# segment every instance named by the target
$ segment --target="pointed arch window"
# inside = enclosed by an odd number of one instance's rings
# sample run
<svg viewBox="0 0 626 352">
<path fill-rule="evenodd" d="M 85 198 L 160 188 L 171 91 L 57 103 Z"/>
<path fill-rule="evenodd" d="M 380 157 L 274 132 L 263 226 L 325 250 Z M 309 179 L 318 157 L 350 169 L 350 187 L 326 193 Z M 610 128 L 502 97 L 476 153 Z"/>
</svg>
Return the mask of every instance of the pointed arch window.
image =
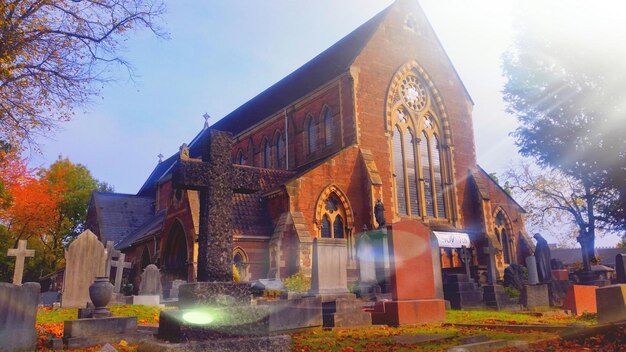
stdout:
<svg viewBox="0 0 626 352">
<path fill-rule="evenodd" d="M 244 154 L 242 150 L 240 149 L 238 152 L 237 159 L 237 163 L 240 165 L 245 165 L 246 163 L 246 159 Z"/>
<path fill-rule="evenodd" d="M 321 214 L 320 231 L 319 236 L 323 238 L 345 238 L 346 224 L 346 212 L 339 197 L 333 192 L 324 200 Z"/>
<path fill-rule="evenodd" d="M 271 155 L 270 152 L 270 148 L 269 141 L 266 139 L 263 143 L 263 148 L 262 146 L 263 154 L 263 167 L 266 168 L 270 168 L 271 166 L 270 159 Z"/>
<path fill-rule="evenodd" d="M 389 117 L 393 127 L 391 139 L 392 166 L 395 184 L 395 198 L 397 214 L 401 216 L 409 216 L 439 219 L 449 219 L 449 205 L 446 185 L 450 184 L 448 178 L 445 149 L 439 139 L 441 125 L 437 118 L 437 108 L 432 105 L 431 98 L 428 84 L 424 83 L 416 70 L 411 70 L 408 75 L 398 80 L 388 97 Z"/>
<path fill-rule="evenodd" d="M 331 225 L 329 217 L 326 213 L 322 219 L 321 233 L 321 237 L 324 238 L 330 238 L 332 237 L 331 232 Z"/>
<path fill-rule="evenodd" d="M 327 147 L 333 144 L 333 120 L 332 113 L 330 109 L 331 108 L 326 107 L 324 110 L 324 122 L 325 140 L 325 144 Z"/>
<path fill-rule="evenodd" d="M 497 213 L 495 219 L 495 227 L 494 231 L 499 242 L 502 248 L 502 252 L 504 263 L 509 264 L 514 260 L 513 256 L 513 245 L 512 241 L 513 237 L 510 237 L 511 230 L 510 223 L 501 208 Z"/>
<path fill-rule="evenodd" d="M 317 133 L 314 118 L 311 116 L 308 121 L 307 125 L 307 129 L 308 151 L 310 155 L 316 151 L 317 141 Z"/>
<path fill-rule="evenodd" d="M 284 162 L 285 164 L 284 157 L 285 153 L 284 149 L 285 149 L 284 141 L 282 135 L 279 130 L 277 135 L 276 144 L 276 167 L 280 169 L 284 167 Z"/>
<path fill-rule="evenodd" d="M 334 221 L 333 224 L 333 232 L 334 238 L 344 238 L 344 226 L 342 218 L 339 214 L 338 216 L 336 216 Z"/>
</svg>

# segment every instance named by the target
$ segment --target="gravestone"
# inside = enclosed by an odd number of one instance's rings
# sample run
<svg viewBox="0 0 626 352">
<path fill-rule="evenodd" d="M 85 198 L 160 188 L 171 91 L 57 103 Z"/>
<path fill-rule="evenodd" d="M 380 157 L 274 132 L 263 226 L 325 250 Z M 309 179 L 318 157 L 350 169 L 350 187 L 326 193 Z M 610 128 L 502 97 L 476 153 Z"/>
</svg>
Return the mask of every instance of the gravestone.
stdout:
<svg viewBox="0 0 626 352">
<path fill-rule="evenodd" d="M 123 269 L 129 269 L 132 267 L 132 263 L 128 262 L 125 262 L 125 253 L 120 253 L 117 260 L 110 263 L 111 266 L 116 267 L 115 281 L 114 286 L 114 293 L 120 293 L 121 289 L 121 285 L 123 276 Z"/>
<path fill-rule="evenodd" d="M 359 238 L 357 242 L 357 254 L 359 265 L 359 287 L 361 296 L 374 296 L 378 284 L 376 276 L 376 257 L 375 250 L 371 238 L 364 232 Z"/>
<path fill-rule="evenodd" d="M 7 255 L 10 256 L 16 257 L 15 262 L 13 281 L 13 285 L 21 285 L 24 268 L 24 261 L 26 257 L 34 257 L 35 251 L 31 249 L 27 249 L 27 240 L 19 240 L 18 244 L 18 248 L 14 249 L 13 248 L 9 249 Z"/>
<path fill-rule="evenodd" d="M 616 285 L 612 285 L 601 287 L 596 290 L 597 316 L 600 324 L 622 321 L 626 321 L 626 284 L 618 284 Z"/>
<path fill-rule="evenodd" d="M 347 239 L 314 238 L 313 246 L 311 288 L 308 294 L 312 296 L 321 297 L 323 326 L 328 327 L 341 327 L 371 325 L 371 316 L 362 310 L 363 302 L 356 299 L 355 295 L 349 292 L 347 288 Z"/>
<path fill-rule="evenodd" d="M 157 266 L 153 264 L 149 264 L 144 270 L 141 276 L 141 281 L 139 291 L 139 295 L 160 295 L 162 292 L 161 276 L 160 271 Z"/>
<path fill-rule="evenodd" d="M 106 254 L 105 248 L 95 235 L 90 230 L 86 230 L 77 237 L 69 246 L 65 253 L 66 266 L 64 276 L 64 282 L 61 303 L 63 308 L 73 307 L 78 308 L 85 308 L 89 300 L 89 286 L 94 282 L 95 278 L 105 276 Z"/>
<path fill-rule="evenodd" d="M 466 274 L 469 280 L 470 277 L 471 279 L 470 268 L 472 258 L 471 253 L 466 247 L 466 246 L 462 245 L 460 251 L 460 258 L 465 268 Z"/>
<path fill-rule="evenodd" d="M 539 280 L 537 270 L 536 260 L 534 256 L 527 256 L 525 260 L 526 266 L 528 273 L 528 283 L 532 285 L 539 284 Z"/>
<path fill-rule="evenodd" d="M 488 256 L 487 267 L 487 280 L 488 284 L 493 285 L 497 284 L 497 269 L 496 265 L 495 256 L 499 253 L 499 249 L 493 246 L 492 240 L 488 238 L 487 241 L 489 246 L 483 247 L 483 254 L 486 254 Z"/>
<path fill-rule="evenodd" d="M 472 257 L 471 250 L 468 249 L 463 245 L 460 250 L 460 258 L 465 268 L 466 274 L 447 274 L 443 287 L 445 299 L 450 302 L 451 309 L 479 309 L 484 308 L 482 289 L 478 287 L 475 281 L 471 279 L 470 270 L 470 264 L 472 261 Z"/>
<path fill-rule="evenodd" d="M 7 283 L 0 283 L 0 351 L 34 351 L 37 338 L 37 331 L 35 326 L 40 289 L 40 283 L 28 282 L 22 285 L 14 285 Z"/>
<path fill-rule="evenodd" d="M 445 305 L 442 284 L 439 246 L 437 239 L 430 229 L 420 222 L 411 220 L 394 223 L 388 227 L 389 237 L 389 248 L 392 300 L 376 302 L 372 314 L 372 323 L 377 324 L 385 324 L 393 326 L 440 321 L 445 320 Z"/>
<path fill-rule="evenodd" d="M 619 253 L 618 255 L 617 253 L 615 260 L 616 280 L 618 284 L 622 284 L 626 283 L 626 254 L 624 253 Z"/>
<path fill-rule="evenodd" d="M 171 288 L 169 292 L 169 298 L 172 299 L 178 299 L 179 292 L 179 288 L 182 284 L 186 284 L 188 282 L 187 281 L 176 279 L 178 280 L 174 280 L 171 284 Z"/>
</svg>

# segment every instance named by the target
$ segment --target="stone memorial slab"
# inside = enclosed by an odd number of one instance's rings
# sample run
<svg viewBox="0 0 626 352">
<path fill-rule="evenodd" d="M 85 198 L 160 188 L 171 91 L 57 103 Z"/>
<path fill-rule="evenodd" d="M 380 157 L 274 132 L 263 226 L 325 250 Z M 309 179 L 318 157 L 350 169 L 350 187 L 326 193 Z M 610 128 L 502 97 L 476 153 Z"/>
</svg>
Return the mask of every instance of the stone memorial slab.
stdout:
<svg viewBox="0 0 626 352">
<path fill-rule="evenodd" d="M 90 230 L 86 230 L 77 237 L 69 246 L 65 253 L 66 266 L 64 276 L 64 281 L 61 304 L 63 308 L 71 307 L 80 308 L 84 308 L 88 302 L 90 302 L 88 290 L 90 285 L 94 282 L 95 278 L 105 276 L 106 254 L 105 248 L 95 235 Z"/>
<path fill-rule="evenodd" d="M 14 249 L 13 248 L 9 249 L 7 255 L 11 257 L 16 257 L 15 262 L 13 281 L 13 285 L 22 285 L 22 280 L 24 268 L 24 261 L 26 257 L 34 257 L 35 251 L 31 249 L 27 249 L 27 240 L 19 240 L 18 244 L 18 248 Z"/>
<path fill-rule="evenodd" d="M 616 280 L 618 284 L 621 284 L 626 283 L 626 254 L 624 253 L 619 253 L 618 255 L 617 253 L 615 260 Z"/>
<path fill-rule="evenodd" d="M 313 258 L 312 267 L 311 288 L 308 294 L 315 295 L 325 295 L 348 294 L 347 283 L 347 239 L 319 238 L 315 238 L 313 242 Z"/>
<path fill-rule="evenodd" d="M 445 299 L 450 302 L 451 309 L 479 309 L 484 308 L 483 295 L 482 291 L 473 280 L 470 280 L 466 274 L 451 274 L 446 277 L 443 287 Z"/>
<path fill-rule="evenodd" d="M 37 338 L 37 331 L 35 326 L 40 289 L 40 284 L 36 283 L 28 282 L 22 285 L 16 285 L 0 282 L 0 351 L 34 351 Z"/>
<path fill-rule="evenodd" d="M 275 332 L 314 327 L 322 326 L 322 302 L 320 297 L 303 297 L 294 299 L 282 300 L 260 301 L 256 304 L 270 307 L 270 318 L 269 316 L 270 331 Z"/>
<path fill-rule="evenodd" d="M 626 321 L 626 284 L 618 284 L 616 285 L 612 285 L 601 287 L 596 290 L 596 297 L 597 309 L 598 323 L 602 324 L 622 321 Z"/>
<path fill-rule="evenodd" d="M 568 310 L 577 315 L 581 315 L 585 312 L 592 313 L 597 313 L 596 292 L 597 286 L 575 285 L 571 285 L 568 289 L 562 308 Z"/>
<path fill-rule="evenodd" d="M 139 295 L 161 295 L 162 291 L 161 276 L 160 271 L 157 266 L 153 264 L 149 264 L 144 270 L 141 276 L 141 281 L 139 289 Z"/>
<path fill-rule="evenodd" d="M 379 308 L 372 313 L 372 323 L 377 324 L 385 324 L 394 326 L 430 322 L 441 321 L 445 320 L 445 306 L 442 283 L 438 240 L 428 227 L 417 221 L 409 220 L 395 223 L 388 227 L 389 237 L 389 247 L 391 263 L 391 283 L 392 301 L 380 301 Z"/>
<path fill-rule="evenodd" d="M 536 285 L 525 285 L 520 293 L 520 303 L 525 307 L 529 309 L 533 308 L 544 307 L 549 307 L 550 303 L 548 285 L 546 284 L 540 284 Z"/>
<path fill-rule="evenodd" d="M 357 245 L 357 254 L 359 266 L 359 282 L 361 295 L 364 296 L 373 294 L 375 290 L 374 288 L 378 285 L 376 274 L 376 252 L 371 238 L 364 232 L 359 238 Z"/>
</svg>

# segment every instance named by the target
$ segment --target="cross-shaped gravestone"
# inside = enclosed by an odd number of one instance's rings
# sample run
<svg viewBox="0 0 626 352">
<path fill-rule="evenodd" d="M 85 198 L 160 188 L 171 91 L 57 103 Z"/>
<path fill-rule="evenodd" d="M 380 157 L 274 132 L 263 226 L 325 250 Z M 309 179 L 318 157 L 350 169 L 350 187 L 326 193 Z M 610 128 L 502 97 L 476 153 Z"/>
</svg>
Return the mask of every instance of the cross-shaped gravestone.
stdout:
<svg viewBox="0 0 626 352">
<path fill-rule="evenodd" d="M 110 275 L 112 259 L 119 256 L 121 252 L 113 248 L 113 241 L 107 241 L 106 245 L 107 257 L 106 259 L 105 274 L 108 278 Z"/>
<path fill-rule="evenodd" d="M 24 267 L 24 261 L 26 257 L 34 257 L 35 251 L 31 249 L 27 249 L 27 240 L 19 240 L 17 249 L 8 249 L 8 256 L 16 257 L 13 280 L 13 285 L 21 285 Z"/>
<path fill-rule="evenodd" d="M 237 165 L 233 165 L 231 160 L 232 138 L 231 133 L 209 129 L 204 132 L 202 143 L 202 160 L 190 159 L 185 145 L 181 149 L 178 166 L 173 175 L 174 187 L 199 191 L 200 207 L 198 245 L 198 258 L 197 281 L 202 282 L 232 282 L 232 238 L 231 215 L 233 193 L 252 193 L 258 191 L 260 174 L 258 169 Z"/>
<path fill-rule="evenodd" d="M 114 267 L 116 267 L 115 282 L 114 286 L 115 290 L 116 293 L 120 293 L 123 274 L 123 269 L 129 269 L 132 267 L 132 263 L 128 262 L 125 262 L 125 255 L 124 253 L 120 253 L 117 260 L 110 263 Z"/>
<path fill-rule="evenodd" d="M 472 259 L 471 252 L 463 245 L 460 250 L 460 258 L 465 267 L 466 272 L 468 279 L 471 279 L 470 271 L 470 267 L 471 259 Z"/>
<path fill-rule="evenodd" d="M 493 246 L 491 239 L 488 239 L 488 246 L 483 248 L 483 253 L 489 256 L 487 271 L 488 269 L 488 284 L 495 285 L 497 281 L 497 276 L 496 272 L 497 270 L 496 266 L 495 257 L 499 252 L 499 249 Z"/>
</svg>

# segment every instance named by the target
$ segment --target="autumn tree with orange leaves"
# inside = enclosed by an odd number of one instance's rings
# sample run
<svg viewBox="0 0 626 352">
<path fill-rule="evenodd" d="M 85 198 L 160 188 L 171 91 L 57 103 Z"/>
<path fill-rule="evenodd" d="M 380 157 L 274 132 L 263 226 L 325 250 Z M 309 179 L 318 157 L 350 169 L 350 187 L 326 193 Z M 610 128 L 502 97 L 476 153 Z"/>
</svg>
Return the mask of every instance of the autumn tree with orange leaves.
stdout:
<svg viewBox="0 0 626 352">
<path fill-rule="evenodd" d="M 25 279 L 35 280 L 62 267 L 64 248 L 84 227 L 88 201 L 93 190 L 113 190 L 109 186 L 94 179 L 87 168 L 80 164 L 73 164 L 67 159 L 60 158 L 47 169 L 29 169 L 25 159 L 21 159 L 17 153 L 8 153 L 0 162 L 0 181 L 5 185 L 8 195 L 5 206 L 0 209 L 0 251 L 5 252 L 9 248 L 14 248 L 19 240 L 27 240 L 29 247 L 36 249 L 36 257 L 26 262 Z M 6 281 L 12 274 L 12 260 L 6 259 L 0 265 L 0 276 L 0 281 Z"/>
<path fill-rule="evenodd" d="M 156 23 L 165 10 L 162 0 L 2 0 L 0 4 L 0 141 L 19 146 L 26 142 L 33 144 L 37 136 L 44 134 L 55 127 L 59 122 L 69 120 L 75 108 L 85 105 L 93 95 L 97 93 L 102 83 L 111 79 L 112 65 L 122 65 L 132 75 L 131 65 L 118 54 L 129 30 L 146 28 L 161 37 L 165 36 Z"/>
</svg>

